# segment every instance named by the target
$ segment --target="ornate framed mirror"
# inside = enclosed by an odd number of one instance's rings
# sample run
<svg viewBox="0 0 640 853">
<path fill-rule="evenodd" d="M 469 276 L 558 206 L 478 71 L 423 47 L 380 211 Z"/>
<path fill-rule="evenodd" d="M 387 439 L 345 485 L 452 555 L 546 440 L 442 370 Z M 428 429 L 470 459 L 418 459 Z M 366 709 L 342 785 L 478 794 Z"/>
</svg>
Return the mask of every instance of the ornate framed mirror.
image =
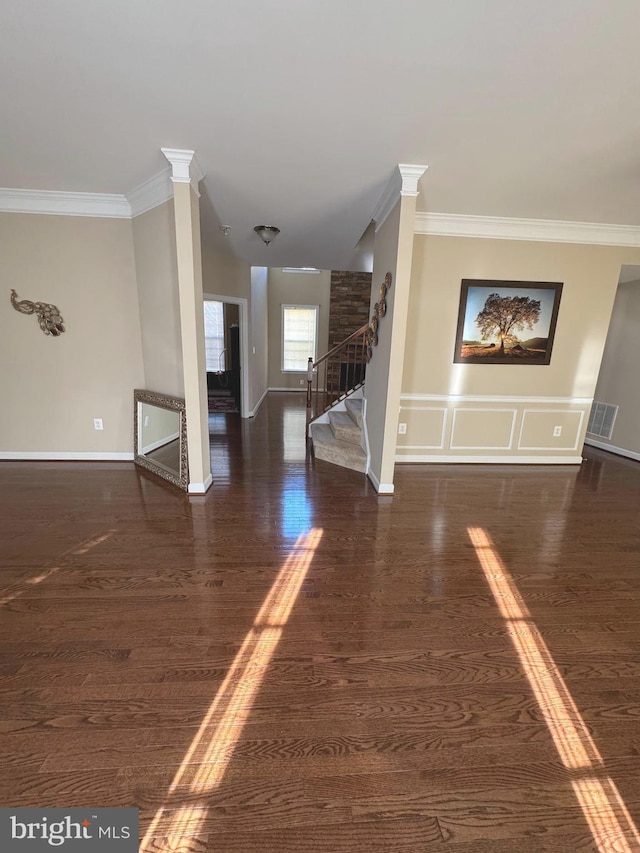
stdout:
<svg viewBox="0 0 640 853">
<path fill-rule="evenodd" d="M 179 488 L 188 491 L 188 464 L 185 401 L 180 398 L 140 389 L 135 389 L 134 394 L 134 463 L 167 480 Z"/>
</svg>

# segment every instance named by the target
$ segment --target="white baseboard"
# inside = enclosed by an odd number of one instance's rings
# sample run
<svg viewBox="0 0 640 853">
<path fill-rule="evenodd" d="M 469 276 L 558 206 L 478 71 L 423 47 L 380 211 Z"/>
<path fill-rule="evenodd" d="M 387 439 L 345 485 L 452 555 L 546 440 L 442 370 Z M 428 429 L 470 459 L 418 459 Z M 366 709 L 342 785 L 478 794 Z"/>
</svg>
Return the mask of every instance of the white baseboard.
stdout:
<svg viewBox="0 0 640 853">
<path fill-rule="evenodd" d="M 45 461 L 133 461 L 134 457 L 133 452 L 87 452 L 77 451 L 73 452 L 61 451 L 0 451 L 0 460 Z"/>
<path fill-rule="evenodd" d="M 150 452 L 170 443 L 175 440 L 180 438 L 180 432 L 177 432 L 167 437 L 164 437 L 154 442 L 147 446 L 143 447 L 141 451 L 141 455 L 144 455 Z"/>
<path fill-rule="evenodd" d="M 590 438 L 585 438 L 585 444 L 591 446 L 637 461 L 640 461 L 640 453 L 622 448 L 597 440 Z"/>
<path fill-rule="evenodd" d="M 284 387 L 280 387 L 270 386 L 267 390 L 270 392 L 274 391 L 277 392 L 287 392 L 302 393 L 306 393 L 307 390 L 305 382 L 305 387 L 292 388 Z"/>
<path fill-rule="evenodd" d="M 205 494 L 212 484 L 213 482 L 213 477 L 211 473 L 206 478 L 204 483 L 190 482 L 188 486 L 188 494 Z"/>
<path fill-rule="evenodd" d="M 396 455 L 395 463 L 447 463 L 486 464 L 533 465 L 573 465 L 582 464 L 582 456 L 482 456 L 460 455 L 440 455 L 413 454 L 409 455 Z"/>
<path fill-rule="evenodd" d="M 369 479 L 379 495 L 392 495 L 394 492 L 394 484 L 381 484 L 376 475 L 370 470 L 366 473 Z"/>
<path fill-rule="evenodd" d="M 254 417 L 259 409 L 264 400 L 268 393 L 270 389 L 267 387 L 263 393 L 259 400 L 252 410 L 248 413 L 248 417 Z"/>
</svg>

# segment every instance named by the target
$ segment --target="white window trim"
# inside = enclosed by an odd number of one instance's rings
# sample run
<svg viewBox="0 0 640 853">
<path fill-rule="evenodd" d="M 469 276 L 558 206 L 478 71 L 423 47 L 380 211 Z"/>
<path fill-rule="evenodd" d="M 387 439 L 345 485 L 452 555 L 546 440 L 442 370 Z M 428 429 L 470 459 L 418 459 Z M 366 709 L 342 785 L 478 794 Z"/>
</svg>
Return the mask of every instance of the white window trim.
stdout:
<svg viewBox="0 0 640 853">
<path fill-rule="evenodd" d="M 315 327 L 315 344 L 313 358 L 315 363 L 318 356 L 318 342 L 319 324 L 320 304 L 304 304 L 294 303 L 292 304 L 281 304 L 281 319 L 280 338 L 281 360 L 281 372 L 288 374 L 307 374 L 307 368 L 296 370 L 288 369 L 284 367 L 284 319 L 285 309 L 311 309 L 315 310 L 315 316 L 316 320 Z"/>
</svg>

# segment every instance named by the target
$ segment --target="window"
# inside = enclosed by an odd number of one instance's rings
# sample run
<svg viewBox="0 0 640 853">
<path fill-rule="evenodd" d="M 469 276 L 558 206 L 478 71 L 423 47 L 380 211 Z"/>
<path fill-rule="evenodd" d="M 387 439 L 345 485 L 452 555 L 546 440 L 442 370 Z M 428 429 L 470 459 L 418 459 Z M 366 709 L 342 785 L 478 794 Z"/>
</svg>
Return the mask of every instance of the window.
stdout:
<svg viewBox="0 0 640 853">
<path fill-rule="evenodd" d="M 222 302 L 205 300 L 204 306 L 205 345 L 206 357 L 206 368 L 207 372 L 225 371 L 224 334 L 224 306 Z"/>
<path fill-rule="evenodd" d="M 307 372 L 308 357 L 317 358 L 317 340 L 318 306 L 288 305 L 282 305 L 282 371 Z"/>
</svg>

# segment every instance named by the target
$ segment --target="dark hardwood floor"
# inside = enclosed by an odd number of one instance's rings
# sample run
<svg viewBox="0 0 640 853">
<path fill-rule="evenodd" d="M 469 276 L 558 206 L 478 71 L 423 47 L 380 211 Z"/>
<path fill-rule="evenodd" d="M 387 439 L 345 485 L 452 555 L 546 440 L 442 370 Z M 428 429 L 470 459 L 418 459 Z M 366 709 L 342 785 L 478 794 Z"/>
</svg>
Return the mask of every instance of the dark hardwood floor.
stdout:
<svg viewBox="0 0 640 853">
<path fill-rule="evenodd" d="M 456 853 L 640 851 L 640 804 L 640 465 L 589 449 L 582 467 L 400 466 L 394 499 L 378 498 L 363 476 L 305 456 L 303 394 L 270 394 L 253 421 L 222 414 L 210 416 L 214 484 L 207 496 L 190 498 L 129 463 L 0 463 L 0 806 L 138 806 L 144 849 L 220 853 L 417 853 L 447 849 Z"/>
</svg>

